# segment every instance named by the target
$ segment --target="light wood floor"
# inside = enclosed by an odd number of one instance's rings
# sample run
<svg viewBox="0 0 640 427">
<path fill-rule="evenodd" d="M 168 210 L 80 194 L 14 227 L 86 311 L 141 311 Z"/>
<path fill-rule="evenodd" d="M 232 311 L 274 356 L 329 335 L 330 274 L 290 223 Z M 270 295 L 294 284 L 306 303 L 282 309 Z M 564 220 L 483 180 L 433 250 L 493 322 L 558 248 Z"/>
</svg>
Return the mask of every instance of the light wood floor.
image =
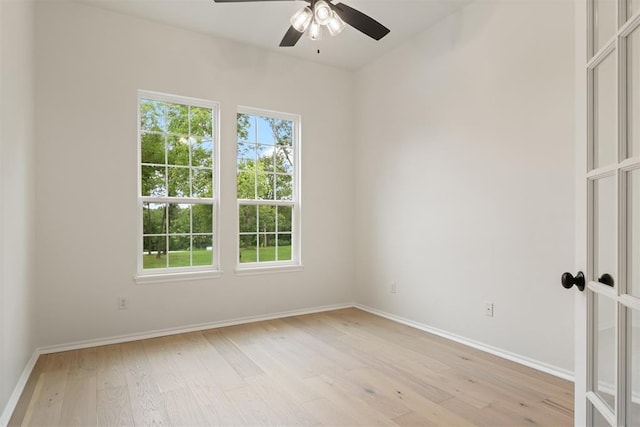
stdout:
<svg viewBox="0 0 640 427">
<path fill-rule="evenodd" d="M 336 311 L 54 354 L 40 357 L 9 425 L 115 426 L 136 425 L 265 425 L 468 426 L 472 425 L 493 426 L 573 426 L 573 387 L 571 383 L 496 357 L 355 309 Z"/>
</svg>

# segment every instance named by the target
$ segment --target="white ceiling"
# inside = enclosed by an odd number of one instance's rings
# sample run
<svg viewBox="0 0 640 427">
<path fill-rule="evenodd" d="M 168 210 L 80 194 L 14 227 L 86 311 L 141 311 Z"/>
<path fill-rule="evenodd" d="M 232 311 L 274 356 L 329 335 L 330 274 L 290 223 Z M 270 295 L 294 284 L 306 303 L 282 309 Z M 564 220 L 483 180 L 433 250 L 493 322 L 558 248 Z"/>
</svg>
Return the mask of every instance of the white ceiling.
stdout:
<svg viewBox="0 0 640 427">
<path fill-rule="evenodd" d="M 212 0 L 77 0 L 83 3 L 215 36 L 342 68 L 357 69 L 470 2 L 472 0 L 334 0 L 334 3 L 342 2 L 376 19 L 391 30 L 390 34 L 378 42 L 349 26 L 340 34 L 332 38 L 326 31 L 322 40 L 314 42 L 304 37 L 292 48 L 277 47 L 289 26 L 289 18 L 307 3 L 300 1 L 260 1 L 241 3 L 216 3 Z"/>
</svg>

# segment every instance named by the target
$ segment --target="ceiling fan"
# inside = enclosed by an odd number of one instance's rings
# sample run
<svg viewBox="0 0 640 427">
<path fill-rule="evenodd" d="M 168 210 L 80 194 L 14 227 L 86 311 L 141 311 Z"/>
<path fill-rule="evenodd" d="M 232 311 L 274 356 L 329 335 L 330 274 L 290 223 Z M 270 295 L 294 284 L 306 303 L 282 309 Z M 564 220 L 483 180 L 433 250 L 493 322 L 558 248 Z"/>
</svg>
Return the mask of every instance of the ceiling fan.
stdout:
<svg viewBox="0 0 640 427">
<path fill-rule="evenodd" d="M 374 39 L 379 40 L 388 34 L 390 30 L 371 17 L 342 3 L 333 4 L 331 0 L 305 0 L 309 5 L 295 13 L 290 20 L 291 25 L 280 43 L 280 47 L 293 47 L 307 30 L 309 38 L 313 40 L 319 40 L 322 36 L 322 26 L 326 27 L 332 36 L 340 33 L 347 24 Z M 286 0 L 213 0 L 219 3 L 235 3 L 255 1 L 288 1 Z"/>
</svg>

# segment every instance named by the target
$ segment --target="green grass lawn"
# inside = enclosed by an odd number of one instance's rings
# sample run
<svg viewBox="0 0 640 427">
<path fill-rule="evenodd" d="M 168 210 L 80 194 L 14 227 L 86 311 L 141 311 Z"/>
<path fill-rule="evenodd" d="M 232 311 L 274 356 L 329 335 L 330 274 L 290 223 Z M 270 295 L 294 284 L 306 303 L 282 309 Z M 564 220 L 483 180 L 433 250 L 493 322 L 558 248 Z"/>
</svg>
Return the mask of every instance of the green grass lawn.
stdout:
<svg viewBox="0 0 640 427">
<path fill-rule="evenodd" d="M 259 247 L 260 259 L 261 262 L 268 261 L 276 261 L 276 246 Z M 240 262 L 242 263 L 257 262 L 257 252 L 255 248 L 242 248 L 240 252 Z M 291 260 L 291 246 L 278 246 L 278 260 Z"/>
<path fill-rule="evenodd" d="M 190 259 L 188 251 L 184 251 L 180 252 L 169 252 L 169 267 L 186 267 L 190 266 Z M 167 266 L 166 255 L 162 255 L 158 259 L 156 253 L 152 254 L 145 254 L 143 260 L 143 265 L 145 269 L 162 268 L 166 268 Z M 213 252 L 205 250 L 193 250 L 193 265 L 196 266 L 211 265 L 212 261 Z"/>
<path fill-rule="evenodd" d="M 190 259 L 188 250 L 180 252 L 169 252 L 169 267 L 186 267 L 190 266 Z M 145 253 L 143 260 L 143 267 L 146 269 L 163 268 L 167 267 L 166 255 L 162 255 L 158 259 L 156 253 L 150 254 Z M 212 261 L 213 252 L 205 250 L 193 250 L 193 266 L 202 266 L 211 265 Z M 273 246 L 259 247 L 260 255 L 260 261 L 276 261 L 276 248 Z M 255 248 L 251 249 L 241 249 L 241 254 L 240 258 L 242 263 L 257 262 L 257 252 Z M 281 246 L 277 248 L 279 253 L 278 260 L 291 260 L 291 246 Z"/>
</svg>

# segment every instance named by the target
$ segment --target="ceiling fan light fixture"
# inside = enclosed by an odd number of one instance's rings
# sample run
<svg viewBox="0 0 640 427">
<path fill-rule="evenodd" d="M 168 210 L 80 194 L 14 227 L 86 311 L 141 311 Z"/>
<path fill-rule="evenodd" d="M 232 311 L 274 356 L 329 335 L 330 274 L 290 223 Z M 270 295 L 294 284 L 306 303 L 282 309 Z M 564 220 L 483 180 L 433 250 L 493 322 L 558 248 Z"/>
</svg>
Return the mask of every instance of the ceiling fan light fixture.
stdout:
<svg viewBox="0 0 640 427">
<path fill-rule="evenodd" d="M 297 12 L 291 17 L 290 22 L 293 27 L 300 33 L 304 33 L 307 29 L 312 20 L 314 15 L 312 11 L 309 7 L 305 7 Z"/>
<path fill-rule="evenodd" d="M 320 25 L 327 25 L 332 17 L 332 11 L 327 2 L 323 0 L 320 0 L 315 3 L 314 7 L 314 11 L 315 21 Z"/>
<path fill-rule="evenodd" d="M 346 24 L 338 15 L 334 10 L 332 16 L 326 25 L 332 37 L 342 32 L 345 28 Z"/>
<path fill-rule="evenodd" d="M 321 40 L 322 38 L 322 26 L 314 19 L 311 23 L 310 27 L 309 28 L 308 35 L 309 39 L 314 40 L 312 41 Z"/>
</svg>

